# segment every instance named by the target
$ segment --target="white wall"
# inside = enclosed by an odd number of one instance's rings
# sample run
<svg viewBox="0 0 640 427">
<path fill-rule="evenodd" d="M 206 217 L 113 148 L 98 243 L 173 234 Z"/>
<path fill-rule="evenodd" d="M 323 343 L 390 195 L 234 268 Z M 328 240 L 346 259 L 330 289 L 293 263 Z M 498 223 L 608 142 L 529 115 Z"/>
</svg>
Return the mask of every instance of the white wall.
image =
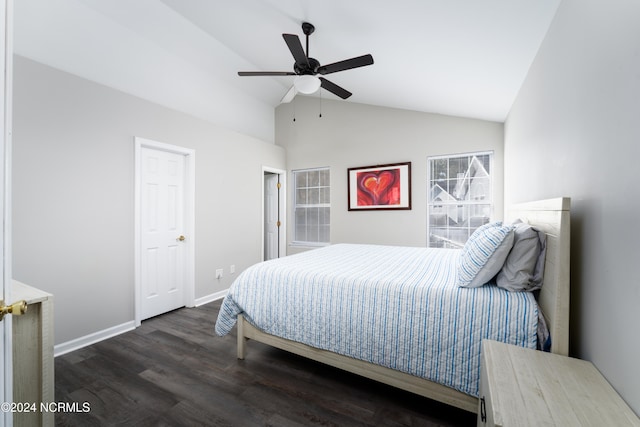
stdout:
<svg viewBox="0 0 640 427">
<path fill-rule="evenodd" d="M 286 149 L 288 170 L 328 166 L 331 170 L 331 242 L 371 243 L 397 245 L 426 246 L 427 156 L 490 150 L 495 151 L 494 164 L 496 217 L 501 219 L 503 210 L 502 194 L 503 180 L 503 125 L 499 123 L 359 104 L 323 99 L 321 106 L 319 98 L 298 96 L 291 104 L 283 104 L 276 109 L 276 143 Z M 412 161 L 412 209 L 403 211 L 347 211 L 347 169 L 351 167 L 396 163 Z M 293 234 L 290 228 L 287 235 L 290 241 Z M 289 248 L 289 253 L 295 252 L 297 248 Z M 291 198 L 287 206 L 293 206 Z M 320 107 L 323 114 L 319 118 Z"/>
<path fill-rule="evenodd" d="M 228 275 L 230 265 L 235 264 L 238 273 L 251 264 L 260 261 L 262 240 L 262 165 L 285 168 L 284 150 L 276 145 L 258 140 L 51 68 L 16 55 L 15 60 L 13 178 L 14 189 L 13 212 L 13 272 L 16 279 L 55 294 L 55 342 L 61 343 L 131 321 L 134 317 L 134 135 L 196 150 L 196 244 L 195 265 L 196 299 L 227 289 L 235 276 Z M 215 268 L 224 268 L 225 278 L 215 279 Z"/>
<path fill-rule="evenodd" d="M 505 124 L 505 203 L 560 196 L 572 196 L 572 225 L 571 354 L 592 361 L 636 412 L 640 414 L 640 336 L 638 332 L 640 307 L 640 284 L 635 269 L 640 259 L 639 234 L 635 226 L 640 208 L 638 165 L 640 152 L 640 2 L 632 0 L 563 0 L 553 23 Z"/>
<path fill-rule="evenodd" d="M 284 84 L 268 79 L 256 79 L 255 83 L 240 79 L 232 70 L 251 69 L 252 65 L 224 44 L 187 20 L 179 13 L 163 2 L 155 0 L 140 0 L 133 2 L 118 2 L 95 0 L 15 0 L 14 26 L 16 54 L 158 104 L 168 107 L 265 141 L 273 142 L 274 131 L 273 106 L 264 100 L 286 90 Z M 248 85 L 255 85 L 249 94 L 246 90 Z"/>
</svg>

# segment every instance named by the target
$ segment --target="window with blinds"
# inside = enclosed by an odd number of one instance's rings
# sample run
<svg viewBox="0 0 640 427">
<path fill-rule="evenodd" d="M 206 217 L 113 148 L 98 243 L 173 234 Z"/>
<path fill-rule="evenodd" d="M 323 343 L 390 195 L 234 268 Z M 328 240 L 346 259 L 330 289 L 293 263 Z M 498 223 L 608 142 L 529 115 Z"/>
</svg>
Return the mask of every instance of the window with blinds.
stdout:
<svg viewBox="0 0 640 427">
<path fill-rule="evenodd" d="M 293 171 L 294 193 L 294 229 L 293 244 L 308 245 L 324 245 L 330 243 L 330 169 L 325 168 L 298 170 Z"/>
</svg>

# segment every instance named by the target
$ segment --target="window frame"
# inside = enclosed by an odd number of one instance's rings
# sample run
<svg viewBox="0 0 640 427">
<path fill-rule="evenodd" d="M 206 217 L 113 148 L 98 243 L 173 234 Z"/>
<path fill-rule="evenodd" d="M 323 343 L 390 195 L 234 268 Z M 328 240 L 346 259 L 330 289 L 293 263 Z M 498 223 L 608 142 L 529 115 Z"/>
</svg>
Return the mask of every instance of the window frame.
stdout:
<svg viewBox="0 0 640 427">
<path fill-rule="evenodd" d="M 427 247 L 462 248 L 468 238 L 481 224 L 473 224 L 471 220 L 474 216 L 469 214 L 465 219 L 468 225 L 454 226 L 449 225 L 451 210 L 457 211 L 460 218 L 459 211 L 463 212 L 462 218 L 475 207 L 475 211 L 488 210 L 485 216 L 488 222 L 492 221 L 495 207 L 494 175 L 495 169 L 495 152 L 491 150 L 470 152 L 431 156 L 427 156 L 427 177 L 426 218 L 427 224 L 426 243 Z M 489 172 L 485 170 L 488 180 L 488 197 L 480 200 L 458 199 L 452 196 L 449 185 L 446 189 L 439 187 L 453 199 L 448 201 L 441 200 L 437 201 L 432 200 L 434 187 L 438 180 L 433 176 L 433 161 L 447 159 L 447 165 L 446 177 L 439 181 L 450 182 L 456 180 L 459 186 L 461 177 L 453 177 L 449 175 L 452 161 L 466 158 L 468 162 L 465 175 L 462 179 L 467 179 L 467 174 L 470 170 L 474 157 L 489 156 Z M 436 227 L 446 230 L 447 237 L 442 237 L 442 246 L 432 246 L 432 228 L 436 228 L 431 221 L 432 210 L 436 205 L 447 211 L 444 218 L 447 223 Z M 466 233 L 466 238 L 464 242 L 457 240 L 450 239 L 451 230 L 456 230 L 460 233 Z M 471 190 L 467 190 L 466 195 Z"/>
<path fill-rule="evenodd" d="M 322 167 L 308 168 L 292 170 L 292 189 L 293 193 L 292 197 L 293 201 L 292 205 L 293 215 L 293 225 L 291 246 L 315 247 L 330 246 L 330 231 L 331 223 L 330 219 L 331 199 L 331 175 L 329 166 Z M 329 208 L 328 218 L 325 224 L 321 224 L 320 220 L 318 215 L 318 222 L 315 224 L 318 228 L 318 236 L 321 236 L 320 227 L 324 225 L 327 229 L 326 234 L 327 238 L 326 241 L 311 241 L 298 239 L 298 218 L 297 211 L 299 207 L 304 209 L 313 208 Z M 319 199 L 317 203 L 298 203 L 298 184 L 297 173 L 306 173 L 313 172 L 316 171 L 321 172 L 326 171 L 328 176 L 328 181 L 327 185 L 321 185 L 320 178 L 317 186 L 312 186 L 306 185 L 305 189 L 323 188 L 328 190 L 328 202 L 321 204 Z M 309 232 L 308 226 L 311 224 L 305 224 L 306 232 Z M 318 195 L 320 198 L 320 191 Z"/>
</svg>

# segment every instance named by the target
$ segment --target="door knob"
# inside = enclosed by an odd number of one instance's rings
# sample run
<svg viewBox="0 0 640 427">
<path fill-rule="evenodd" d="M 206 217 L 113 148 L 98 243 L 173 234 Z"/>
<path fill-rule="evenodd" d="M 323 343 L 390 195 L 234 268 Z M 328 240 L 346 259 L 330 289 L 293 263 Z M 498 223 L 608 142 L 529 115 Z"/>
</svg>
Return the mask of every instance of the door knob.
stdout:
<svg viewBox="0 0 640 427">
<path fill-rule="evenodd" d="M 7 306 L 4 305 L 4 301 L 0 300 L 0 322 L 6 314 L 12 314 L 16 316 L 24 314 L 27 310 L 27 303 L 23 300 L 19 301 Z"/>
<path fill-rule="evenodd" d="M 184 241 L 186 239 L 184 235 L 180 235 L 177 239 L 179 241 Z"/>
</svg>

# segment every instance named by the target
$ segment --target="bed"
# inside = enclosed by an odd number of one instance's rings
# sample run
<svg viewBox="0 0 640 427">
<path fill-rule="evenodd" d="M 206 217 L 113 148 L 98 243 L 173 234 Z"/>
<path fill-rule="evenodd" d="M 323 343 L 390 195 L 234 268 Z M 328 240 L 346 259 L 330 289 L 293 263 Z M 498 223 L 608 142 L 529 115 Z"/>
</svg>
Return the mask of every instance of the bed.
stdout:
<svg viewBox="0 0 640 427">
<path fill-rule="evenodd" d="M 238 358 L 244 360 L 247 340 L 254 340 L 472 412 L 476 412 L 481 340 L 487 338 L 536 349 L 539 314 L 543 314 L 551 339 L 550 352 L 564 355 L 568 354 L 570 201 L 567 197 L 514 205 L 508 212 L 506 220 L 523 219 L 546 235 L 543 287 L 537 292 L 508 292 L 491 285 L 469 288 L 456 287 L 457 273 L 450 267 L 457 264 L 460 250 L 394 247 L 340 244 L 262 263 L 244 271 L 233 284 L 222 305 L 216 325 L 216 334 L 225 335 L 237 322 Z"/>
</svg>

